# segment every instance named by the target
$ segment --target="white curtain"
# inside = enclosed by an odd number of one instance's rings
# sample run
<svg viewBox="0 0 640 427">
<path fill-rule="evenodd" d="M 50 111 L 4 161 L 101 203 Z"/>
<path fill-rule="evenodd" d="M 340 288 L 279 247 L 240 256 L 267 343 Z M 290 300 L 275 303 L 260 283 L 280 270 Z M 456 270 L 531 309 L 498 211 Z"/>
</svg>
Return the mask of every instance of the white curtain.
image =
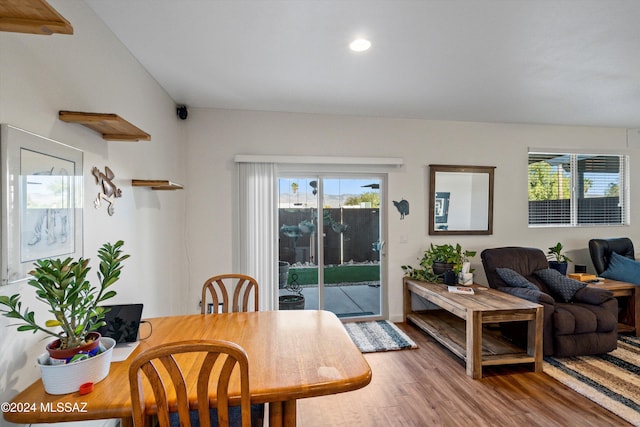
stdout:
<svg viewBox="0 0 640 427">
<path fill-rule="evenodd" d="M 277 215 L 276 207 L 277 199 L 276 166 L 272 163 L 238 163 L 239 181 L 239 254 L 240 258 L 238 263 L 241 272 L 253 276 L 259 283 L 259 310 L 276 310 L 277 282 Z"/>
</svg>

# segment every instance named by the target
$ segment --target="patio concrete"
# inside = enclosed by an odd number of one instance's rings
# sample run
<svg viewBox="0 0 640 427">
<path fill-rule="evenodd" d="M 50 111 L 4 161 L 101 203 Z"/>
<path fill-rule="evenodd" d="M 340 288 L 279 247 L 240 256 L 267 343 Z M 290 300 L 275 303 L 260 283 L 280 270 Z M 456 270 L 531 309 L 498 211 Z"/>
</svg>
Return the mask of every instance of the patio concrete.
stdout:
<svg viewBox="0 0 640 427">
<path fill-rule="evenodd" d="M 327 285 L 324 289 L 324 294 L 325 304 L 323 309 L 333 312 L 339 317 L 351 317 L 376 316 L 381 314 L 381 306 L 380 302 L 381 298 L 379 282 L 369 282 L 361 284 L 349 284 Z M 305 309 L 318 309 L 318 287 L 313 285 L 302 287 L 302 292 L 305 298 Z M 292 293 L 285 289 L 280 289 L 280 296 Z"/>
</svg>

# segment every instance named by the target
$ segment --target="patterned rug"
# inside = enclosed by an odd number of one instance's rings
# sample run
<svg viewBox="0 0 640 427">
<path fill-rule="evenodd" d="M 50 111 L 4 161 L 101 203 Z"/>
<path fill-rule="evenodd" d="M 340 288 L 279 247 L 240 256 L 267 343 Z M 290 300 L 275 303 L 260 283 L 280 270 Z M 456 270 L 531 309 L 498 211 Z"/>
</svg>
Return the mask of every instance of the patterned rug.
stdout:
<svg viewBox="0 0 640 427">
<path fill-rule="evenodd" d="M 402 331 L 394 324 L 385 320 L 379 321 L 357 322 L 345 323 L 344 326 L 349 335 L 360 350 L 364 353 L 407 349 L 408 348 L 417 348 L 417 345 Z"/>
<path fill-rule="evenodd" d="M 640 338 L 620 335 L 617 349 L 605 355 L 561 358 L 544 358 L 544 372 L 581 394 L 636 426 L 640 426 Z"/>
</svg>

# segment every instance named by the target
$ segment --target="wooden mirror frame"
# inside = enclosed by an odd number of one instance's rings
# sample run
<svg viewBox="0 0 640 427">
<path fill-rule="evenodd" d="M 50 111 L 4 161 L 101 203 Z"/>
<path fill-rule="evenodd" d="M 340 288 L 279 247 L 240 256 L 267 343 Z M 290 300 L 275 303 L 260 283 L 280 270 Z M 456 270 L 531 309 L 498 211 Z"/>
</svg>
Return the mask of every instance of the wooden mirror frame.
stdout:
<svg viewBox="0 0 640 427">
<path fill-rule="evenodd" d="M 491 235 L 493 231 L 493 210 L 494 188 L 494 174 L 495 166 L 474 166 L 452 165 L 441 165 L 433 164 L 428 166 L 430 171 L 429 186 L 429 210 L 428 215 L 429 231 L 429 235 Z M 487 173 L 489 178 L 488 187 L 488 201 L 487 224 L 487 229 L 451 230 L 437 230 L 435 227 L 435 206 L 436 184 L 436 172 L 467 173 Z"/>
</svg>

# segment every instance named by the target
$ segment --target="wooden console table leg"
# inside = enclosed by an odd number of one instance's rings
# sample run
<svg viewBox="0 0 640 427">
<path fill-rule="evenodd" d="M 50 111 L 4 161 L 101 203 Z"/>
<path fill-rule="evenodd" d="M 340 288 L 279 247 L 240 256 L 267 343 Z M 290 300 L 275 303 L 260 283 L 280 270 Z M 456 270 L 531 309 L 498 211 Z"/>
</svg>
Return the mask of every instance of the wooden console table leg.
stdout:
<svg viewBox="0 0 640 427">
<path fill-rule="evenodd" d="M 478 311 L 468 311 L 466 319 L 466 348 L 467 352 L 466 361 L 466 369 L 467 375 L 475 379 L 479 379 L 482 378 L 482 312 Z"/>
<path fill-rule="evenodd" d="M 403 322 L 406 323 L 407 321 L 407 314 L 411 312 L 412 310 L 412 297 L 411 293 L 408 288 L 408 284 L 406 283 L 406 279 L 407 278 L 403 279 Z"/>
<path fill-rule="evenodd" d="M 640 284 L 634 287 L 632 296 L 630 296 L 629 301 L 629 308 L 631 319 L 630 323 L 635 325 L 635 336 L 640 336 L 640 312 L 639 314 L 640 306 Z"/>
<path fill-rule="evenodd" d="M 536 309 L 535 318 L 528 321 L 528 338 L 527 351 L 529 355 L 534 357 L 534 372 L 542 372 L 543 368 L 543 343 L 542 339 L 543 325 L 543 308 L 541 307 Z"/>
</svg>

